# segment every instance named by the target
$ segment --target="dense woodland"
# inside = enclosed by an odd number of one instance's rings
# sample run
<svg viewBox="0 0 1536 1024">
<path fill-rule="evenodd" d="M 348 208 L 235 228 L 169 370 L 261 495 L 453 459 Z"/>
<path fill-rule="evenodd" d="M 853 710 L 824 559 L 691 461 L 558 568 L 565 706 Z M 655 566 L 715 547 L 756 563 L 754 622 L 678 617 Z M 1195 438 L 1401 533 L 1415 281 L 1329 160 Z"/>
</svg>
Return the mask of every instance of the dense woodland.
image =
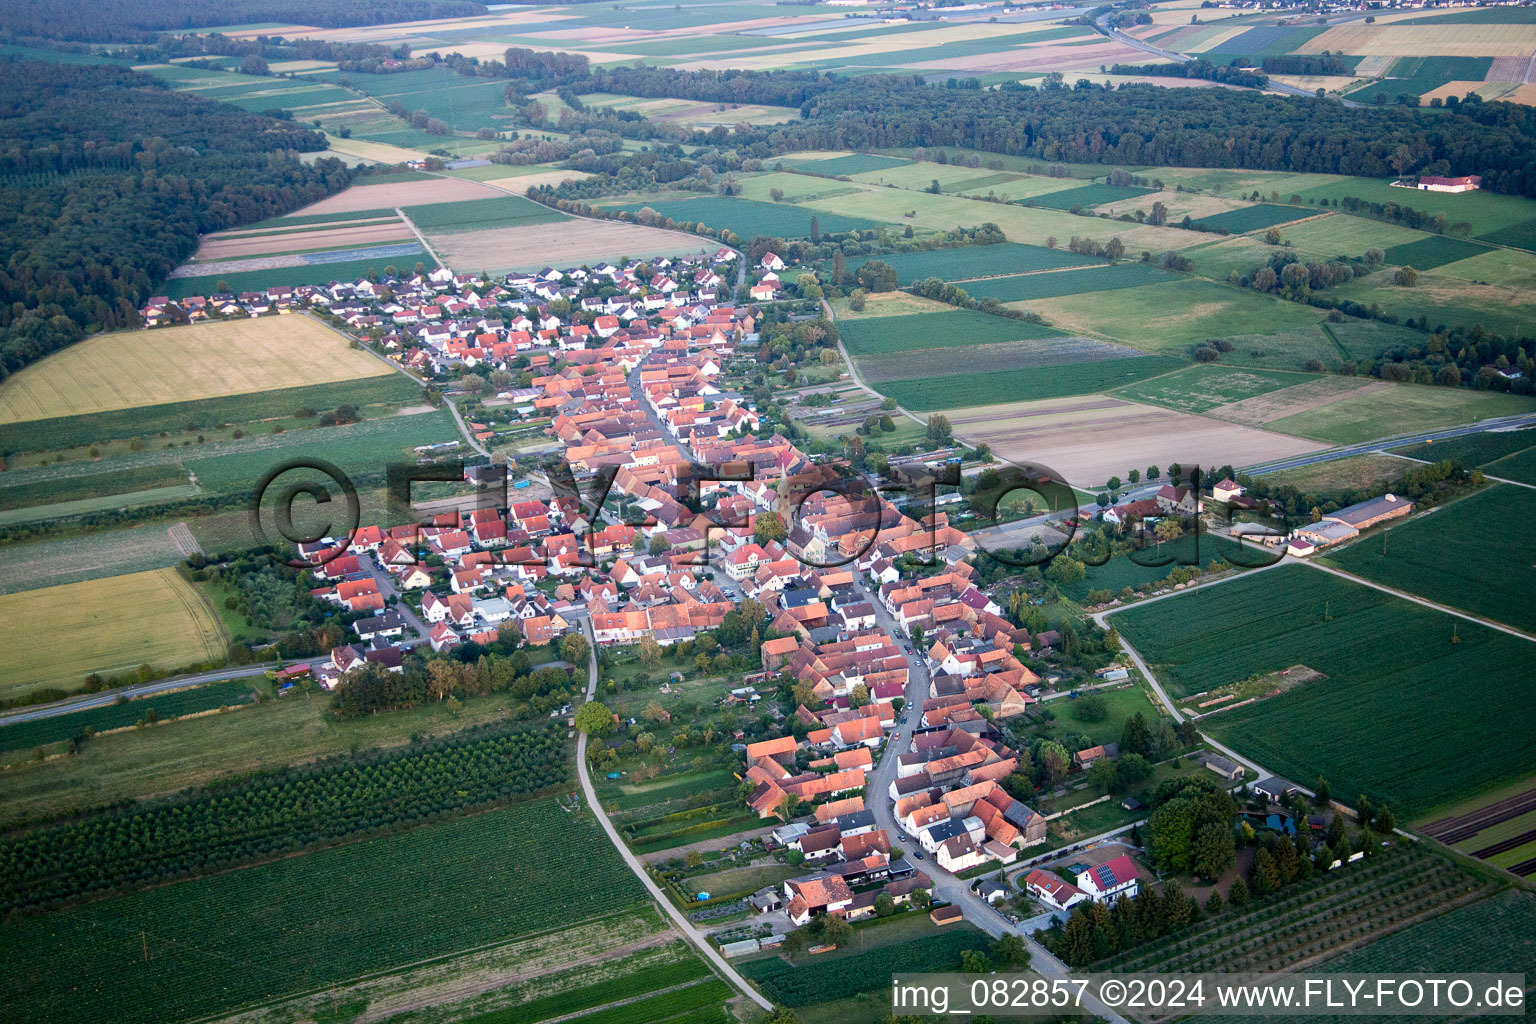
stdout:
<svg viewBox="0 0 1536 1024">
<path fill-rule="evenodd" d="M 0 27 L 19 36 L 95 42 L 144 42 L 160 31 L 216 26 L 273 22 L 328 27 L 340 27 L 471 16 L 485 13 L 485 6 L 473 0 L 220 0 L 219 4 L 198 0 L 91 0 L 87 3 L 38 4 L 27 0 L 0 0 Z"/>
<path fill-rule="evenodd" d="M 7 87 L 0 102 L 0 285 L 0 378 L 92 331 L 134 324 L 137 308 L 197 246 L 198 235 L 284 213 L 346 187 L 352 176 L 341 162 L 328 158 L 306 166 L 296 153 L 325 149 L 323 134 L 225 105 L 171 92 L 157 79 L 121 68 L 7 61 L 0 68 Z"/>
</svg>

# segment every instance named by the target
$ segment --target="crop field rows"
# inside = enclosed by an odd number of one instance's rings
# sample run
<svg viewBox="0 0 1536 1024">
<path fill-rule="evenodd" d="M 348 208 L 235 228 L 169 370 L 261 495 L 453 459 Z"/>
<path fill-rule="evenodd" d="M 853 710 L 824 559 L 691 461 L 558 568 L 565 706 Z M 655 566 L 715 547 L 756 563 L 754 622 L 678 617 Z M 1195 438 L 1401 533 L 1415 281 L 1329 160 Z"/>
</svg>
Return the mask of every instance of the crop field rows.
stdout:
<svg viewBox="0 0 1536 1024">
<path fill-rule="evenodd" d="M 1015 243 L 1000 243 L 995 245 L 978 245 L 895 254 L 874 257 L 892 266 L 897 272 L 899 285 L 905 287 L 931 276 L 948 281 L 974 281 L 979 278 L 1032 273 L 1038 271 L 1101 265 L 1100 260 L 1061 249 Z M 866 260 L 855 260 L 848 263 L 848 273 L 853 275 Z M 966 290 L 975 292 L 974 288 L 968 284 Z"/>
<path fill-rule="evenodd" d="M 1328 561 L 1358 576 L 1530 632 L 1536 630 L 1536 568 L 1529 563 L 1527 532 L 1507 525 L 1525 522 L 1536 512 L 1536 492 L 1524 487 L 1495 485 L 1447 506 L 1390 527 L 1377 536 L 1363 538 L 1328 555 Z"/>
<path fill-rule="evenodd" d="M 90 672 L 124 672 L 146 663 L 164 671 L 223 657 L 228 640 L 220 622 L 203 600 L 171 569 L 159 569 L 0 597 L 0 613 L 18 636 L 42 636 L 57 631 L 71 638 L 66 646 L 14 642 L 0 651 L 0 696 L 15 697 L 46 687 L 78 688 Z"/>
<path fill-rule="evenodd" d="M 950 971 L 958 969 L 961 950 L 977 948 L 984 939 L 975 929 L 951 926 L 951 930 L 925 935 L 912 941 L 882 946 L 859 954 L 795 965 L 777 956 L 750 961 L 741 965 L 740 971 L 776 1003 L 796 1007 L 878 990 L 888 986 L 891 974 Z"/>
<path fill-rule="evenodd" d="M 1519 738 L 1536 724 L 1536 674 L 1528 642 L 1304 566 L 1289 564 L 1115 615 L 1115 624 L 1172 694 L 1182 697 L 1301 664 L 1327 677 L 1212 718 L 1209 732 L 1277 773 L 1302 780 L 1324 774 L 1341 793 L 1364 793 L 1391 804 L 1403 817 L 1418 817 L 1455 799 L 1529 775 L 1530 765 Z M 1445 679 L 1460 679 L 1456 702 L 1442 699 Z M 1382 636 L 1394 637 L 1391 649 L 1382 649 Z M 1497 674 L 1479 666 L 1502 665 Z"/>
<path fill-rule="evenodd" d="M 608 208 L 635 214 L 647 208 L 677 223 L 694 223 L 729 230 L 743 240 L 758 236 L 792 238 L 810 237 L 814 225 L 822 235 L 879 227 L 878 223 L 869 219 L 783 204 L 768 203 L 732 197 L 714 197 L 623 203 Z"/>
<path fill-rule="evenodd" d="M 1357 863 L 1342 866 L 1299 885 L 1302 891 L 1282 890 L 1277 900 L 1255 904 L 1245 912 L 1232 912 L 1158 941 L 1153 947 L 1139 946 L 1108 961 L 1102 968 L 1122 972 L 1267 972 L 1287 968 L 1299 961 L 1325 956 L 1336 947 L 1386 934 L 1426 915 L 1447 910 L 1493 888 L 1493 882 L 1470 874 L 1446 859 L 1400 844 Z"/>
<path fill-rule="evenodd" d="M 1469 468 L 1480 468 L 1490 475 L 1536 485 L 1536 430 L 1514 430 L 1482 432 L 1396 449 L 1396 453 L 1427 461 L 1455 458 Z"/>
<path fill-rule="evenodd" d="M 251 704 L 255 695 L 251 682 L 244 680 L 232 680 L 157 694 L 72 713 L 16 722 L 0 726 L 0 753 L 53 744 L 81 734 L 88 729 L 100 733 L 135 725 L 152 709 L 162 722 L 186 715 L 199 714 L 213 709 Z"/>
<path fill-rule="evenodd" d="M 644 898 L 644 891 L 595 826 L 547 800 L 453 820 L 264 865 L 94 902 L 70 912 L 23 919 L 6 928 L 0 972 L 10 996 L 0 1008 L 0 1020 L 21 1022 L 51 1019 L 132 1024 L 227 1013 L 242 1006 L 341 983 L 364 974 L 565 925 L 624 908 Z M 270 951 L 285 948 L 326 949 L 326 956 L 273 956 Z M 67 989 L 54 983 L 64 973 L 75 980 Z"/>
</svg>

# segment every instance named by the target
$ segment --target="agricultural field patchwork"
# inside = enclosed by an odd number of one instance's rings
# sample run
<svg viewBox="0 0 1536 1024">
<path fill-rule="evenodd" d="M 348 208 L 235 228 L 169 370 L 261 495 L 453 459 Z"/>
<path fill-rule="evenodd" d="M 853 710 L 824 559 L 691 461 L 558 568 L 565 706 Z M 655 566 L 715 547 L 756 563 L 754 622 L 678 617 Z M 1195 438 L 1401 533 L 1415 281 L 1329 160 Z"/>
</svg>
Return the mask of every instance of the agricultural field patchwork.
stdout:
<svg viewBox="0 0 1536 1024">
<path fill-rule="evenodd" d="M 1031 197 L 1021 201 L 1026 204 L 1062 210 L 1091 207 L 1115 201 L 1135 198 L 1157 190 L 1124 185 L 1112 185 L 1104 183 L 1095 183 Z"/>
<path fill-rule="evenodd" d="M 1195 226 L 1208 230 L 1236 234 L 1243 234 L 1293 222 L 1317 215 L 1316 211 L 1304 208 L 1259 204 L 1200 218 L 1194 221 Z"/>
<path fill-rule="evenodd" d="M 1244 399 L 1284 389 L 1311 379 L 1302 374 L 1201 365 L 1194 366 L 1144 382 L 1118 389 L 1117 394 L 1128 399 L 1192 413 L 1201 413 Z"/>
<path fill-rule="evenodd" d="M 97 335 L 65 349 L 0 382 L 0 422 L 9 423 L 110 411 L 390 374 L 384 362 L 351 347 L 344 336 L 308 316 L 296 315 Z"/>
<path fill-rule="evenodd" d="M 985 941 L 980 932 L 968 926 L 953 926 L 941 932 L 935 931 L 906 942 L 883 945 L 863 953 L 824 959 L 796 965 L 776 956 L 745 962 L 739 969 L 777 1003 L 793 1007 L 816 1003 L 888 987 L 891 974 L 956 970 L 962 949 L 977 948 L 977 943 Z M 893 922 L 875 927 L 899 927 L 906 922 Z"/>
<path fill-rule="evenodd" d="M 1391 387 L 1351 392 L 1337 401 L 1269 421 L 1267 425 L 1272 430 L 1339 444 L 1354 444 L 1416 431 L 1473 422 L 1485 418 L 1531 411 L 1536 405 L 1529 397 L 1491 392 L 1475 392 L 1465 389 L 1398 384 Z"/>
<path fill-rule="evenodd" d="M 1512 526 L 1536 515 L 1536 489 L 1497 483 L 1476 494 L 1401 523 L 1327 554 L 1327 562 L 1361 577 L 1530 632 L 1536 631 L 1536 571 L 1528 557 L 1528 533 Z"/>
<path fill-rule="evenodd" d="M 1469 468 L 1480 468 L 1490 475 L 1536 485 L 1536 430 L 1511 430 L 1507 431 L 1488 431 L 1396 449 L 1396 453 L 1427 461 L 1454 459 Z"/>
<path fill-rule="evenodd" d="M 960 352 L 950 345 L 858 359 L 861 377 L 868 383 L 917 379 L 947 375 L 960 362 L 972 374 L 1053 367 L 1065 377 L 1073 371 L 1063 369 L 1074 364 L 1096 364 L 1149 358 L 1134 349 L 1086 338 L 1050 335 L 1033 340 L 968 345 Z M 1100 371 L 1109 375 L 1125 370 L 1130 373 L 1135 367 L 1099 366 Z"/>
<path fill-rule="evenodd" d="M 925 412 L 1095 393 L 1178 369 L 1185 364 L 1171 356 L 1139 356 L 1033 368 L 977 372 L 882 382 L 879 389 L 913 411 Z"/>
<path fill-rule="evenodd" d="M 897 271 L 899 285 L 905 287 L 929 277 L 937 277 L 947 281 L 972 281 L 976 279 L 1065 268 L 1100 266 L 1102 261 L 1066 250 L 1014 243 L 1001 243 L 994 245 L 957 247 L 871 257 L 887 263 Z M 852 276 L 866 260 L 854 260 L 847 263 L 847 272 Z M 963 286 L 972 291 L 977 287 L 972 284 Z"/>
<path fill-rule="evenodd" d="M 394 970 L 418 960 L 463 951 L 619 911 L 644 899 L 644 891 L 590 818 L 578 817 L 548 799 L 308 854 L 300 861 L 291 859 L 93 902 L 68 913 L 31 917 L 7 929 L 5 947 L 29 954 L 8 956 L 0 970 L 12 995 L 2 1016 L 8 1020 L 62 1019 L 128 1022 L 198 1018 L 319 988 L 330 988 L 367 973 Z M 250 952 L 294 945 L 329 948 L 326 957 L 262 957 L 257 971 Z M 581 871 L 577 871 L 553 850 L 580 851 Z M 66 989 L 52 981 L 66 971 L 76 982 Z M 253 968 L 231 974 L 230 962 L 249 964 Z"/>
<path fill-rule="evenodd" d="M 674 199 L 627 203 L 608 208 L 636 214 L 647 208 L 677 223 L 698 223 L 717 229 L 727 229 L 744 240 L 759 236 L 791 238 L 810 237 L 814 226 L 822 235 L 879 227 L 875 221 L 786 204 L 768 203 L 731 197 L 706 198 Z"/>
<path fill-rule="evenodd" d="M 107 675 L 131 671 L 145 663 L 163 671 L 223 657 L 228 639 L 215 613 L 174 570 L 161 569 L 0 596 L 0 611 L 19 636 L 63 635 L 71 638 L 67 645 L 9 644 L 0 656 L 0 695 L 11 699 L 51 688 L 78 689 L 92 672 Z"/>
<path fill-rule="evenodd" d="M 1518 737 L 1536 724 L 1536 676 L 1529 642 L 1413 603 L 1304 565 L 1284 565 L 1117 614 L 1112 620 L 1171 693 L 1180 698 L 1302 664 L 1323 677 L 1272 697 L 1203 718 L 1202 727 L 1230 746 L 1286 777 L 1307 780 L 1323 774 L 1338 793 L 1366 793 L 1410 819 L 1478 791 L 1502 785 L 1531 772 Z M 1445 700 L 1445 679 L 1459 679 L 1456 700 Z M 1479 667 L 1492 664 L 1504 667 L 1496 674 Z"/>
</svg>

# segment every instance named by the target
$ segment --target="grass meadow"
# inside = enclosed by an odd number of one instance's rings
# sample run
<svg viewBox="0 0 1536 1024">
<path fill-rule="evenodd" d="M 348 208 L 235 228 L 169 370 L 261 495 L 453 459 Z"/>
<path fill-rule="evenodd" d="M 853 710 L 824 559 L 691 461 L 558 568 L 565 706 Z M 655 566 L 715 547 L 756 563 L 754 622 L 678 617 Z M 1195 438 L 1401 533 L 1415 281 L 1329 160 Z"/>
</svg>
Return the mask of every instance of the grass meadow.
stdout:
<svg viewBox="0 0 1536 1024">
<path fill-rule="evenodd" d="M 1478 392 L 1467 389 L 1401 384 L 1348 397 L 1335 402 L 1271 421 L 1265 426 L 1276 431 L 1338 444 L 1353 444 L 1415 431 L 1467 423 L 1490 417 L 1528 412 L 1536 408 L 1536 399 L 1497 392 Z"/>
</svg>

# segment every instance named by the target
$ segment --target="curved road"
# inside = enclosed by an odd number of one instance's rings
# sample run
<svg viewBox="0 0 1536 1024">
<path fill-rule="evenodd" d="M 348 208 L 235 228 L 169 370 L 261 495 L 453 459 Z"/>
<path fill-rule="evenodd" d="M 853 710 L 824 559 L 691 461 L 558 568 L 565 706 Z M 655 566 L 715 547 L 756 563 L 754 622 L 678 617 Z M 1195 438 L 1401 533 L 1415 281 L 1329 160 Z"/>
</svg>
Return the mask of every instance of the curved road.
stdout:
<svg viewBox="0 0 1536 1024">
<path fill-rule="evenodd" d="M 879 761 L 871 771 L 866 789 L 866 801 L 878 824 L 894 842 L 900 841 L 914 850 L 920 849 L 901 829 L 894 816 L 889 787 L 895 776 L 899 753 L 908 749 L 931 684 L 930 676 L 924 656 L 915 653 L 906 656 L 909 674 L 902 722 L 887 740 Z M 934 895 L 962 909 L 966 920 L 995 939 L 1006 933 L 1020 935 L 1031 954 L 1030 970 L 1048 979 L 1066 977 L 1070 972 L 1063 963 L 970 889 L 970 883 L 943 870 L 925 856 L 917 866 L 932 878 Z M 854 573 L 855 587 L 875 608 L 877 624 L 905 650 L 906 642 L 898 624 L 870 590 L 862 574 Z M 1129 1024 L 1126 1020 L 1107 1006 L 1085 993 L 1083 1007 L 1111 1024 Z"/>
<path fill-rule="evenodd" d="M 588 768 L 586 755 L 587 737 L 583 732 L 578 738 L 577 761 L 581 786 L 587 802 L 611 841 L 632 871 L 671 919 L 676 928 L 688 939 L 719 974 L 765 1011 L 771 1011 L 774 1005 L 743 979 L 673 903 L 653 880 L 643 865 L 627 847 L 597 799 Z M 588 702 L 594 699 L 598 678 L 597 648 L 588 618 L 584 624 L 589 645 L 589 680 L 586 693 Z"/>
</svg>

